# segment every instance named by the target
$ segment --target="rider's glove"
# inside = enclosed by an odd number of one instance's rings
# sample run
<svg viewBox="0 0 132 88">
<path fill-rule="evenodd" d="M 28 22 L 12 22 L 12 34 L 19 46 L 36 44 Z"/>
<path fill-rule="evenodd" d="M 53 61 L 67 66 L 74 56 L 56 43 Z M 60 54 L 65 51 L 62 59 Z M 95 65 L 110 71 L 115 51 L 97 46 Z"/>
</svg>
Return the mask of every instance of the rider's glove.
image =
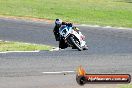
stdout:
<svg viewBox="0 0 132 88">
<path fill-rule="evenodd" d="M 67 23 L 67 24 L 68 27 L 72 27 L 73 24 L 71 23 Z"/>
</svg>

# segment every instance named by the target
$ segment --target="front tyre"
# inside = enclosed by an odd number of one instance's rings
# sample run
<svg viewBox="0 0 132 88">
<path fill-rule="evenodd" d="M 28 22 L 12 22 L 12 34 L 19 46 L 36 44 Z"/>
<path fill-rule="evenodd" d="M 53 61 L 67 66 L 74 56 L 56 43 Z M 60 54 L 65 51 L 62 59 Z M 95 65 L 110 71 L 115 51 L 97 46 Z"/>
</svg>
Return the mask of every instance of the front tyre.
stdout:
<svg viewBox="0 0 132 88">
<path fill-rule="evenodd" d="M 70 39 L 70 40 L 73 45 L 74 46 L 80 51 L 82 51 L 83 50 L 81 46 L 80 47 L 80 42 L 75 38 L 72 36 L 68 38 Z"/>
</svg>

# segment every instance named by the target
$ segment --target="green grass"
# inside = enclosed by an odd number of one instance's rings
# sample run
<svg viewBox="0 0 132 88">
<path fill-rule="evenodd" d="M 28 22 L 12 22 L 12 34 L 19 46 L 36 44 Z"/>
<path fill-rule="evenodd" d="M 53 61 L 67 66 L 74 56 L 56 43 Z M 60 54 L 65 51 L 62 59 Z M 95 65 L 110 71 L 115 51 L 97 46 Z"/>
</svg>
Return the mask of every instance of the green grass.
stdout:
<svg viewBox="0 0 132 88">
<path fill-rule="evenodd" d="M 22 17 L 24 16 L 29 17 L 40 18 L 44 18 L 53 20 L 57 18 L 60 18 L 67 21 L 78 23 L 88 24 L 97 25 L 95 24 L 102 25 L 120 26 L 127 27 L 132 27 L 132 0 L 65 0 L 67 1 L 63 0 L 0 0 L 0 15 L 13 16 L 18 16 Z"/>
<path fill-rule="evenodd" d="M 120 88 L 132 88 L 132 84 L 127 84 L 125 85 L 118 87 Z"/>
<path fill-rule="evenodd" d="M 50 46 L 37 44 L 33 44 L 18 42 L 8 42 L 0 41 L 0 52 L 9 51 L 29 51 L 42 50 L 49 50 L 53 48 Z"/>
</svg>

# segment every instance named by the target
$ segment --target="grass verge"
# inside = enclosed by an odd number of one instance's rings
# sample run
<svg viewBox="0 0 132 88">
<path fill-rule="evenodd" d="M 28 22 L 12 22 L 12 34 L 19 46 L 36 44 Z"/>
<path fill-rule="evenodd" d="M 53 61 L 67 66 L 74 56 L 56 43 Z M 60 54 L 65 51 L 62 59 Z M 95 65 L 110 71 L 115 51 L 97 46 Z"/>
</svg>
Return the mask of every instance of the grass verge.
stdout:
<svg viewBox="0 0 132 88">
<path fill-rule="evenodd" d="M 132 0 L 65 0 L 24 0 L 1 0 L 0 3 L 0 15 L 12 16 L 27 17 L 40 18 L 44 18 L 53 20 L 57 18 L 60 18 L 64 20 L 73 22 L 78 23 L 95 25 L 97 25 L 95 24 L 104 26 L 106 25 L 117 26 L 128 27 L 132 27 Z"/>
<path fill-rule="evenodd" d="M 127 85 L 120 86 L 117 88 L 132 88 L 132 84 L 125 84 Z"/>
<path fill-rule="evenodd" d="M 33 44 L 18 42 L 10 42 L 0 41 L 0 52 L 11 51 L 29 51 L 42 50 L 49 50 L 53 48 L 50 46 L 37 44 Z"/>
</svg>

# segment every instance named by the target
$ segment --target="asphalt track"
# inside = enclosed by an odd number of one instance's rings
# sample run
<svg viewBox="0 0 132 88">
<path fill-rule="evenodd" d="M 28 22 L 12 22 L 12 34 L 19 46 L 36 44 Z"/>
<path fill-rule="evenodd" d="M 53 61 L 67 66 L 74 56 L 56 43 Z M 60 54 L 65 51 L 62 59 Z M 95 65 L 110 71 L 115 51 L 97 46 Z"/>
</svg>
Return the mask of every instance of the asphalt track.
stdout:
<svg viewBox="0 0 132 88">
<path fill-rule="evenodd" d="M 41 72 L 56 71 L 75 71 L 79 65 L 81 65 L 85 68 L 88 73 L 127 73 L 132 74 L 132 30 L 121 30 L 109 28 L 105 28 L 97 27 L 98 28 L 83 26 L 78 26 L 81 30 L 81 31 L 86 37 L 86 41 L 89 47 L 89 50 L 85 51 L 81 51 L 73 50 L 69 48 L 65 50 L 55 51 L 43 51 L 31 53 L 1 53 L 0 56 L 0 88 L 78 88 L 76 87 L 80 88 L 83 86 L 80 86 L 76 83 L 75 78 L 75 74 L 70 74 L 64 75 L 62 74 L 46 75 Z M 55 40 L 52 31 L 54 24 L 45 22 L 36 22 L 21 20 L 16 20 L 10 19 L 0 18 L 0 40 L 13 41 L 18 41 L 34 43 L 51 45 L 56 46 L 58 46 L 58 44 Z M 118 85 L 107 85 L 101 84 L 103 85 L 95 84 L 89 84 L 82 87 L 87 88 L 113 88 L 117 86 Z"/>
</svg>

